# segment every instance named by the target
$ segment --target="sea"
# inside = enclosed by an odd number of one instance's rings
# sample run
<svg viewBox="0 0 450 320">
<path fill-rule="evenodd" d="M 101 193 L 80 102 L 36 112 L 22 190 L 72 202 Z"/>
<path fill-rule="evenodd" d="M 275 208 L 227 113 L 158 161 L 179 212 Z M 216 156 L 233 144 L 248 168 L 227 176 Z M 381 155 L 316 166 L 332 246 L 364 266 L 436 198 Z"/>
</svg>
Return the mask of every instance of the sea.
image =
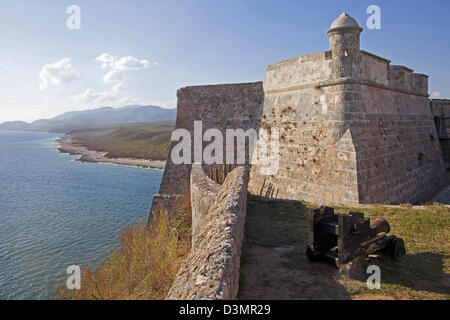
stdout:
<svg viewBox="0 0 450 320">
<path fill-rule="evenodd" d="M 58 152 L 56 139 L 63 134 L 27 132 L 12 132 L 0 131 L 0 300 L 8 299 L 56 299 L 56 288 L 65 284 L 69 276 L 67 268 L 74 265 L 95 268 L 105 258 L 114 247 L 118 247 L 118 233 L 127 225 L 146 221 L 152 197 L 158 190 L 162 176 L 162 169 L 149 169 L 120 165 L 78 162 L 76 156 Z"/>
</svg>

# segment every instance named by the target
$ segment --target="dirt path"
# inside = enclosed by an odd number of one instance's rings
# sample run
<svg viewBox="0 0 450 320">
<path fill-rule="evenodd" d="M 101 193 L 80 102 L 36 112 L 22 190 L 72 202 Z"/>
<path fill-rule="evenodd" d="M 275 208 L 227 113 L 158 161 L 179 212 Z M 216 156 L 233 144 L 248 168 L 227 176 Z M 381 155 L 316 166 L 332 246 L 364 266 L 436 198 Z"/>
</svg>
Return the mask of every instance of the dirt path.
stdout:
<svg viewBox="0 0 450 320">
<path fill-rule="evenodd" d="M 261 202 L 249 199 L 246 226 L 246 235 L 241 262 L 241 278 L 239 299 L 351 299 L 350 295 L 342 285 L 336 280 L 336 269 L 326 264 L 311 264 L 306 258 L 304 253 L 308 239 L 307 220 L 307 209 L 298 202 Z"/>
</svg>

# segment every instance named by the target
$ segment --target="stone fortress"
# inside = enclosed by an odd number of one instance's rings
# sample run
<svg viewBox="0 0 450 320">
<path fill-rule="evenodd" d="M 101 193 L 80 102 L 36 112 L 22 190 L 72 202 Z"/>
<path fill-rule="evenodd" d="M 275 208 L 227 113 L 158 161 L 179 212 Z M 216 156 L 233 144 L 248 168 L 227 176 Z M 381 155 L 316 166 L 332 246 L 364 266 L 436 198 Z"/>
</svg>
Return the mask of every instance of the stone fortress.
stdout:
<svg viewBox="0 0 450 320">
<path fill-rule="evenodd" d="M 226 129 L 278 130 L 279 150 L 278 158 L 279 168 L 273 175 L 263 175 L 259 164 L 233 170 L 230 178 L 225 175 L 232 170 L 225 165 L 219 168 L 209 165 L 176 165 L 168 158 L 159 192 L 153 199 L 152 212 L 164 206 L 169 209 L 183 195 L 190 194 L 194 229 L 192 250 L 173 286 L 168 298 L 223 299 L 236 297 L 238 284 L 240 249 L 245 218 L 245 199 L 248 193 L 268 198 L 301 200 L 321 205 L 349 205 L 378 203 L 387 204 L 416 203 L 428 200 L 448 182 L 443 157 L 450 158 L 449 131 L 446 124 L 450 122 L 450 100 L 430 100 L 428 93 L 428 76 L 414 72 L 405 66 L 391 65 L 389 60 L 359 49 L 362 29 L 352 17 L 343 12 L 332 24 L 327 32 L 330 46 L 329 51 L 305 55 L 269 65 L 264 82 L 186 87 L 179 89 L 176 127 L 194 131 L 194 121 L 202 121 L 202 130 L 216 128 L 225 134 Z M 221 172 L 225 181 L 222 186 L 209 178 L 207 172 Z M 253 156 L 257 159 L 268 156 L 257 148 Z M 173 141 L 172 148 L 179 142 Z"/>
<path fill-rule="evenodd" d="M 279 157 L 280 167 L 277 174 L 270 176 L 261 175 L 258 166 L 252 166 L 249 183 L 249 193 L 285 199 L 293 199 L 325 204 L 383 203 L 387 204 L 412 203 L 428 200 L 443 184 L 444 168 L 442 153 L 446 154 L 445 141 L 448 137 L 444 120 L 450 117 L 450 100 L 429 100 L 427 75 L 415 73 L 405 66 L 391 65 L 390 61 L 360 49 L 360 34 L 362 30 L 353 18 L 344 13 L 331 26 L 327 33 L 330 40 L 330 51 L 306 55 L 273 64 L 268 67 L 264 82 L 237 84 L 186 87 L 178 90 L 178 107 L 176 128 L 186 128 L 192 132 L 194 120 L 202 120 L 204 130 L 215 127 L 225 133 L 226 128 L 256 129 L 277 127 L 279 131 L 280 149 Z M 154 199 L 154 207 L 163 202 L 168 203 L 188 190 L 191 165 L 174 165 L 169 158 L 164 173 L 159 193 Z M 440 123 L 440 133 L 435 129 Z M 444 151 L 440 149 L 440 138 Z"/>
</svg>

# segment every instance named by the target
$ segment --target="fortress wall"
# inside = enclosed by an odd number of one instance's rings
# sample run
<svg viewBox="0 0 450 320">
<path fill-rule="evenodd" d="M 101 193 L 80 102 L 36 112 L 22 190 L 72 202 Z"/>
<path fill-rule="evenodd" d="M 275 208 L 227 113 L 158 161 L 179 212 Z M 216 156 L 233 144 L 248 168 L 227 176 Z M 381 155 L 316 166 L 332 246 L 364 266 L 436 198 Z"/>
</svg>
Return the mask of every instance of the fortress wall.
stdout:
<svg viewBox="0 0 450 320">
<path fill-rule="evenodd" d="M 346 115 L 354 138 L 357 161 L 359 192 L 360 203 L 388 203 L 392 204 L 422 201 L 428 199 L 442 186 L 444 170 L 438 137 L 432 118 L 427 95 L 423 93 L 423 82 L 418 93 L 413 91 L 415 75 L 408 69 L 404 67 L 396 67 L 390 71 L 390 88 L 374 86 L 362 84 L 358 85 L 361 95 L 360 106 L 360 110 Z M 423 75 L 418 75 L 419 80 L 423 79 Z"/>
<path fill-rule="evenodd" d="M 193 240 L 193 245 L 189 255 L 182 265 L 174 282 L 168 294 L 167 299 L 211 300 L 236 299 L 239 287 L 239 274 L 241 249 L 244 233 L 244 227 L 246 212 L 248 169 L 244 166 L 239 166 L 228 174 L 202 224 L 199 227 L 197 236 Z M 192 174 L 197 175 L 196 171 Z"/>
<path fill-rule="evenodd" d="M 254 83 L 230 84 L 185 87 L 178 90 L 177 95 L 177 116 L 175 129 L 185 128 L 189 131 L 193 140 L 194 132 L 194 121 L 202 121 L 203 132 L 210 128 L 216 128 L 223 133 L 225 143 L 225 129 L 241 128 L 245 130 L 251 128 L 258 129 L 264 90 L 261 82 Z M 180 196 L 189 192 L 189 184 L 191 169 L 191 164 L 174 164 L 170 156 L 173 147 L 178 144 L 178 141 L 173 141 L 171 147 L 158 194 L 154 196 L 151 209 L 151 213 L 163 206 L 170 209 Z M 204 142 L 205 147 L 210 142 Z M 194 158 L 192 149 L 192 163 Z M 208 166 L 204 166 L 207 171 Z M 226 154 L 224 149 L 224 158 Z"/>
<path fill-rule="evenodd" d="M 193 163 L 190 178 L 190 196 L 191 200 L 192 222 L 192 243 L 199 232 L 201 226 L 206 223 L 207 214 L 214 203 L 221 188 L 219 184 L 210 179 L 204 172 L 201 164 L 197 164 Z"/>
<path fill-rule="evenodd" d="M 256 165 L 252 166 L 249 185 L 249 192 L 259 195 L 285 199 L 295 199 L 324 204 L 358 203 L 358 193 L 355 150 L 353 146 L 351 133 L 345 127 L 344 110 L 353 108 L 347 101 L 355 94 L 351 91 L 344 92 L 346 84 L 317 88 L 318 83 L 330 81 L 332 68 L 330 52 L 324 52 L 319 54 L 309 55 L 304 59 L 296 58 L 280 64 L 274 64 L 269 67 L 264 81 L 265 97 L 261 128 L 278 128 L 280 139 L 280 159 L 278 172 L 270 176 L 262 175 L 260 166 Z M 302 85 L 293 85 L 301 80 Z M 295 75 L 289 77 L 289 72 Z M 297 74 L 297 80 L 293 80 Z"/>
<path fill-rule="evenodd" d="M 425 95 L 429 96 L 428 95 L 428 76 L 423 74 L 413 73 L 412 76 L 412 91 L 418 94 Z"/>
<path fill-rule="evenodd" d="M 264 83 L 265 97 L 261 128 L 278 128 L 280 132 L 280 160 L 278 173 L 270 176 L 261 175 L 258 165 L 252 167 L 248 191 L 255 194 L 276 198 L 295 199 L 324 204 L 389 203 L 415 202 L 426 200 L 442 186 L 443 166 L 437 133 L 434 126 L 428 100 L 428 77 L 403 66 L 390 66 L 388 60 L 363 51 L 353 58 L 358 63 L 349 61 L 345 67 L 329 62 L 336 59 L 331 52 L 309 55 L 304 59 L 297 58 L 269 66 Z M 343 70 L 358 77 L 335 78 Z M 355 67 L 355 71 L 347 70 L 348 66 Z M 313 69 L 315 74 L 308 74 Z"/>
<path fill-rule="evenodd" d="M 329 79 L 330 77 L 330 51 L 310 54 L 294 58 L 269 65 L 267 71 L 264 82 L 264 90 L 267 91 L 285 89 L 302 86 L 303 85 L 309 86 L 313 83 Z"/>
<path fill-rule="evenodd" d="M 385 85 L 389 85 L 389 65 L 390 61 L 386 59 L 377 56 L 365 51 L 361 51 L 361 66 L 362 78 L 378 83 Z"/>
<path fill-rule="evenodd" d="M 444 162 L 450 162 L 450 100 L 446 99 L 432 99 L 430 103 L 431 109 L 432 114 L 436 129 L 437 129 L 439 137 L 441 149 L 443 156 Z"/>
<path fill-rule="evenodd" d="M 394 65 L 390 65 L 389 68 L 389 86 L 394 89 L 410 91 L 412 90 L 412 83 L 413 81 L 412 70 L 404 66 Z"/>
<path fill-rule="evenodd" d="M 431 99 L 430 104 L 432 115 L 435 122 L 435 126 L 436 126 L 438 130 L 439 138 L 447 139 L 450 138 L 450 99 Z"/>
</svg>

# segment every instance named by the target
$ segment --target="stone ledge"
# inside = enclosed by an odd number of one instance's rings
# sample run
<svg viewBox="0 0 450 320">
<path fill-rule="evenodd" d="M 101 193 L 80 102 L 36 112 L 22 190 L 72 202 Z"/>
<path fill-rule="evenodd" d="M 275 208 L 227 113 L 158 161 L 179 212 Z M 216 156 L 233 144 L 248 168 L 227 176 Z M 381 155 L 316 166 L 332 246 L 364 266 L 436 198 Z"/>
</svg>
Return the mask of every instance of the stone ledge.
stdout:
<svg viewBox="0 0 450 320">
<path fill-rule="evenodd" d="M 244 227 L 246 212 L 247 189 L 249 169 L 241 165 L 228 174 L 216 197 L 216 199 L 208 213 L 208 218 L 206 222 L 200 229 L 189 255 L 182 265 L 166 298 L 170 300 L 184 299 L 191 300 L 221 300 L 236 299 L 239 286 L 239 273 L 241 248 L 244 232 Z"/>
<path fill-rule="evenodd" d="M 327 81 L 321 82 L 315 85 L 316 88 L 338 85 L 352 84 L 356 84 L 370 86 L 379 88 L 391 91 L 407 94 L 419 96 L 428 98 L 430 94 L 424 94 L 415 92 L 408 90 L 397 88 L 372 81 L 370 80 L 354 78 L 341 78 L 339 79 L 335 79 Z"/>
<path fill-rule="evenodd" d="M 221 188 L 219 184 L 212 180 L 205 174 L 201 164 L 193 163 L 190 178 L 190 191 L 192 215 L 192 243 L 194 243 L 195 238 L 201 227 L 206 221 L 207 215 L 217 196 Z"/>
<path fill-rule="evenodd" d="M 402 89 L 396 88 L 369 80 L 353 78 L 339 78 L 341 79 L 336 79 L 324 81 L 314 84 L 307 84 L 277 89 L 267 90 L 264 92 L 267 94 L 274 94 L 314 88 L 317 89 L 324 87 L 342 85 L 349 85 L 354 84 L 370 86 L 379 88 L 391 91 L 423 97 L 429 98 L 429 94 L 424 94 Z"/>
</svg>

